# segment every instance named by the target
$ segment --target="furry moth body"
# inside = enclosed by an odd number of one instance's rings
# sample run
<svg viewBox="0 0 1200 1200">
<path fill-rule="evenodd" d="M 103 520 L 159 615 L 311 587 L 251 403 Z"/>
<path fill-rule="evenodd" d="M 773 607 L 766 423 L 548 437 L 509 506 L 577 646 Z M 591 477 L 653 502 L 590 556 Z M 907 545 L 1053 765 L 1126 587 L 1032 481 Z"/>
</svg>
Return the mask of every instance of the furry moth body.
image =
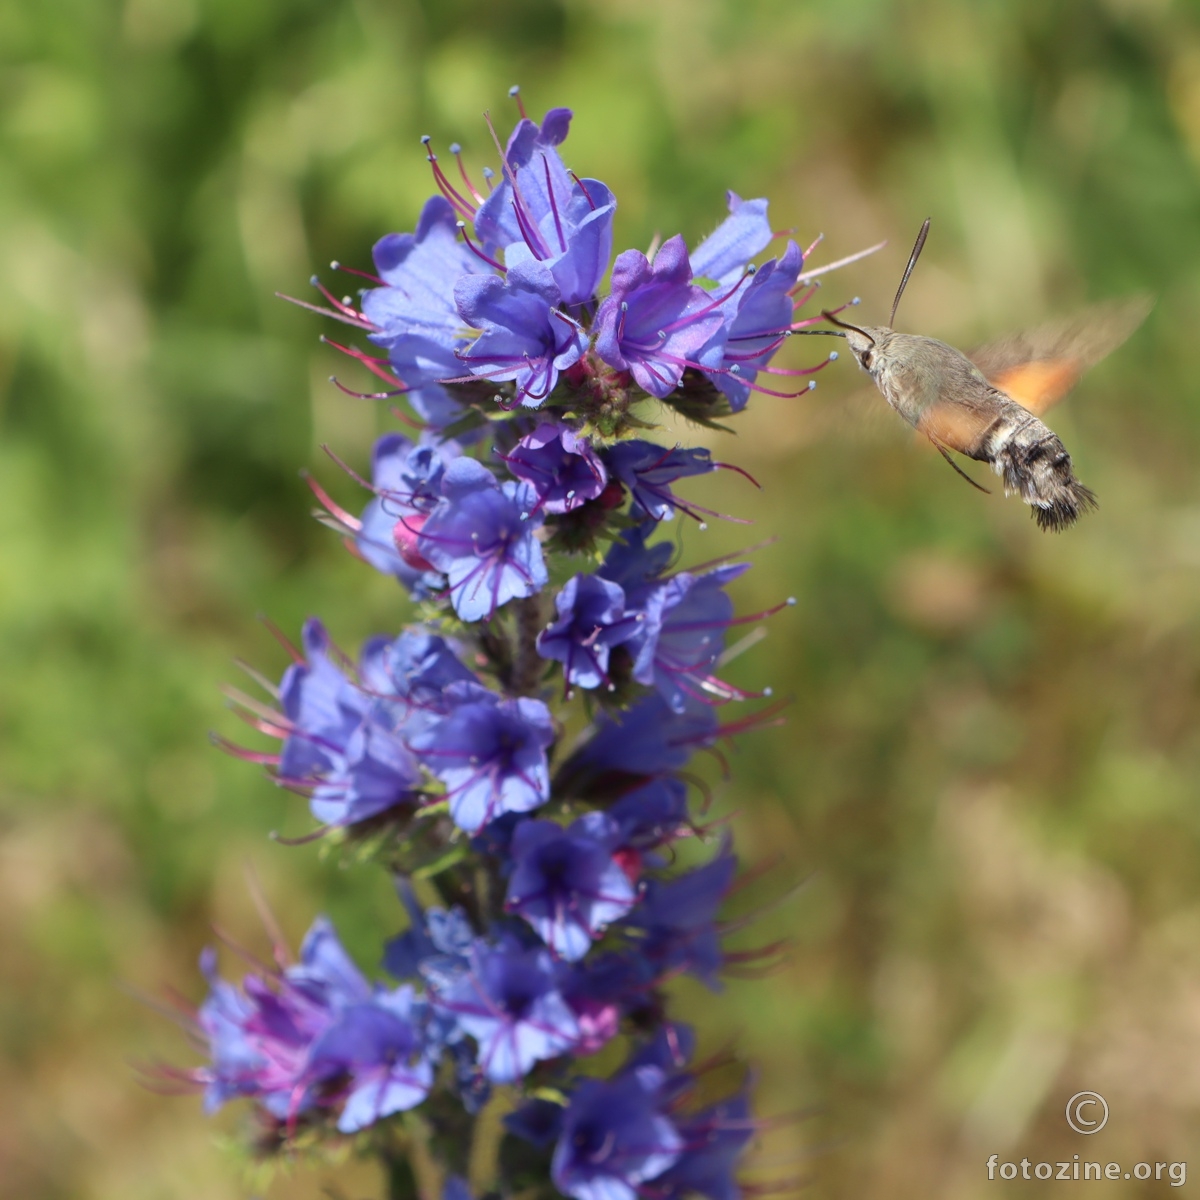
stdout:
<svg viewBox="0 0 1200 1200">
<path fill-rule="evenodd" d="M 825 314 L 841 331 L 861 368 L 868 373 L 890 406 L 939 450 L 953 468 L 978 487 L 950 457 L 951 450 L 990 465 L 1001 480 L 1006 495 L 1017 494 L 1031 507 L 1039 528 L 1056 531 L 1069 527 L 1084 512 L 1096 507 L 1096 496 L 1075 477 L 1070 455 L 1059 438 L 1038 415 L 1067 393 L 1083 371 L 1131 335 L 1150 309 L 1146 298 L 1094 307 L 1072 320 L 1002 339 L 969 356 L 938 340 L 893 330 L 895 311 L 928 233 L 929 221 L 925 221 L 897 293 L 888 326 L 855 326 Z"/>
</svg>

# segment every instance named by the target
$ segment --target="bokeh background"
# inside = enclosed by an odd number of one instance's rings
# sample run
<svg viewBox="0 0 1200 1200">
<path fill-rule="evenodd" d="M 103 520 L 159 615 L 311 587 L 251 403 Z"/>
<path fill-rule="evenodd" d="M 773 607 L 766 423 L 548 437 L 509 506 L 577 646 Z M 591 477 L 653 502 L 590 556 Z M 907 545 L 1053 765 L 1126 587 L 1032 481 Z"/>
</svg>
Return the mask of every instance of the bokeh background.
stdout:
<svg viewBox="0 0 1200 1200">
<path fill-rule="evenodd" d="M 761 894 L 807 884 L 747 939 L 792 938 L 789 964 L 766 981 L 680 996 L 712 1045 L 733 1037 L 758 1068 L 763 1112 L 804 1115 L 771 1131 L 757 1175 L 820 1197 L 976 1197 L 1020 1189 L 986 1181 L 985 1158 L 1183 1161 L 1200 1177 L 1200 401 L 1200 13 L 1179 0 L 206 0 L 12 0 L 0 7 L 0 1100 L 0 1195 L 28 1200 L 161 1200 L 379 1195 L 369 1170 L 302 1170 L 256 1189 L 234 1149 L 238 1115 L 206 1121 L 195 1098 L 161 1099 L 136 1085 L 131 1061 L 188 1058 L 181 1034 L 135 998 L 171 987 L 199 999 L 195 958 L 215 922 L 252 947 L 264 945 L 245 879 L 252 869 L 292 937 L 328 910 L 365 967 L 400 921 L 387 882 L 266 838 L 306 828 L 302 804 L 208 747 L 207 730 L 235 731 L 218 691 L 241 656 L 277 675 L 284 655 L 254 618 L 263 611 L 288 630 L 320 612 L 345 646 L 404 621 L 404 600 L 313 521 L 298 468 L 313 465 L 341 498 L 362 503 L 317 447 L 362 465 L 382 414 L 333 390 L 317 320 L 276 300 L 334 257 L 365 267 L 375 237 L 411 225 L 431 186 L 417 136 L 461 141 L 476 168 L 493 157 L 480 113 L 513 122 L 507 87 L 519 81 L 534 116 L 557 103 L 575 108 L 568 164 L 608 182 L 619 196 L 618 244 L 645 246 L 656 232 L 699 238 L 722 216 L 724 189 L 771 197 L 773 221 L 835 258 L 886 236 L 887 250 L 829 280 L 826 300 L 863 295 L 862 319 L 882 321 L 919 220 L 930 214 L 934 230 L 901 312 L 901 326 L 964 344 L 1103 298 L 1149 289 L 1159 301 L 1146 326 L 1053 416 L 1102 509 L 1061 537 L 1040 535 L 1019 503 L 974 493 L 897 427 L 843 359 L 804 400 L 759 398 L 717 449 L 763 481 L 761 494 L 733 475 L 697 485 L 720 508 L 756 519 L 752 537 L 777 535 L 737 593 L 745 611 L 799 598 L 732 669 L 740 681 L 794 697 L 787 726 L 748 735 L 719 794 L 749 862 L 778 861 Z M 1084 1140 L 1066 1129 L 1062 1105 L 1082 1087 L 1102 1092 L 1113 1114 L 1103 1134 Z M 685 551 L 705 558 L 745 542 L 744 528 L 685 532 Z M 1167 1186 L 1116 1181 L 1105 1194 L 1138 1196 Z"/>
</svg>

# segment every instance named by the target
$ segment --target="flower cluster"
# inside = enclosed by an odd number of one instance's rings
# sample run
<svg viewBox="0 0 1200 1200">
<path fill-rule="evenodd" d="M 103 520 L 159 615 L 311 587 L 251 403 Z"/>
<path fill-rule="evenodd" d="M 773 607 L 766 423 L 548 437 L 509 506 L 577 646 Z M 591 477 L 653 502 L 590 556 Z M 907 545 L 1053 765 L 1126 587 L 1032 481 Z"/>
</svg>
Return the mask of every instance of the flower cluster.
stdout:
<svg viewBox="0 0 1200 1200">
<path fill-rule="evenodd" d="M 685 767 L 693 754 L 755 722 L 721 720 L 722 705 L 753 698 L 718 676 L 728 632 L 740 619 L 727 589 L 749 566 L 733 559 L 679 570 L 673 542 L 657 534 L 674 515 L 715 516 L 674 491 L 679 481 L 724 467 L 706 449 L 663 446 L 644 437 L 654 400 L 705 426 L 742 409 L 765 373 L 806 374 L 769 365 L 786 338 L 810 325 L 793 311 L 807 297 L 804 255 L 793 241 L 757 268 L 751 261 L 773 241 L 766 201 L 729 196 L 729 216 L 692 251 L 675 235 L 649 255 L 630 249 L 611 259 L 616 201 L 606 185 L 566 170 L 560 154 L 572 113 L 554 108 L 538 125 L 522 116 L 484 190 L 453 182 L 429 153 L 439 193 L 426 203 L 415 232 L 382 238 L 358 306 L 327 293 L 327 314 L 362 331 L 386 356 L 339 344 L 412 405 L 419 435 L 387 434 L 374 447 L 368 502 L 357 517 L 312 485 L 328 516 L 363 561 L 398 580 L 419 606 L 420 619 L 398 635 L 370 639 L 352 661 L 313 618 L 268 705 L 245 699 L 249 722 L 281 744 L 271 752 L 233 749 L 306 798 L 321 835 L 374 857 L 393 874 L 408 922 L 382 954 L 392 986 L 368 985 L 323 919 L 314 924 L 299 955 L 230 986 L 205 958 L 210 991 L 195 1020 L 211 1061 L 194 1073 L 210 1108 L 248 1096 L 284 1143 L 300 1129 L 355 1135 L 419 1105 L 450 1141 L 499 1085 L 516 1089 L 496 1170 L 504 1192 L 547 1185 L 579 1200 L 736 1198 L 738 1159 L 756 1129 L 743 1086 L 716 1103 L 698 1103 L 691 1031 L 667 1017 L 667 982 L 686 974 L 715 989 L 730 962 L 720 910 L 736 879 L 732 845 L 696 824 Z M 625 1065 L 598 1079 L 585 1060 L 616 1040 Z M 572 699 L 586 720 L 567 720 Z"/>
</svg>

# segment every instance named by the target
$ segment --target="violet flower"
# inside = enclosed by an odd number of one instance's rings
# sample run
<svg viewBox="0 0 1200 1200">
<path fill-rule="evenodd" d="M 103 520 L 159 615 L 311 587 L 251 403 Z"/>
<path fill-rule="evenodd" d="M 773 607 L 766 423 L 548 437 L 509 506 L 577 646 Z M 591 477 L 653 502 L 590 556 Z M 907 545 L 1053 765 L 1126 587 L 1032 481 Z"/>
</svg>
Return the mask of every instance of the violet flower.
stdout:
<svg viewBox="0 0 1200 1200">
<path fill-rule="evenodd" d="M 487 254 L 502 250 L 508 269 L 532 259 L 541 263 L 552 273 L 564 305 L 579 305 L 591 300 L 608 267 L 612 246 L 612 227 L 616 201 L 607 187 L 595 179 L 578 179 L 566 171 L 556 148 L 566 139 L 572 114 L 567 108 L 550 109 L 539 126 L 526 118 L 519 122 L 508 141 L 502 180 L 476 211 L 473 224 Z"/>
<path fill-rule="evenodd" d="M 691 283 L 692 272 L 683 238 L 677 235 L 661 245 L 652 263 L 638 250 L 629 250 L 618 256 L 613 268 L 611 293 L 602 303 L 596 315 L 596 351 L 607 364 L 630 373 L 641 388 L 661 400 L 679 385 L 686 367 L 702 367 L 695 357 L 703 348 L 714 361 L 720 350 L 719 334 L 725 325 L 717 302 L 703 289 Z"/>
<path fill-rule="evenodd" d="M 417 755 L 446 786 L 451 816 L 459 827 L 473 833 L 505 812 L 526 812 L 541 805 L 550 796 L 546 749 L 555 736 L 550 711 L 538 699 L 522 698 L 504 700 L 480 687 L 467 687 L 462 700 L 444 717 L 413 737 L 409 743 Z"/>
<path fill-rule="evenodd" d="M 556 307 L 562 301 L 558 286 L 546 265 L 533 260 L 511 266 L 503 280 L 495 276 L 462 276 L 454 287 L 455 304 L 463 321 L 482 332 L 460 357 L 468 372 L 494 382 L 513 381 L 516 385 L 515 402 L 529 408 L 539 408 L 554 389 L 559 373 L 578 362 L 588 342 L 579 324 Z"/>
<path fill-rule="evenodd" d="M 599 455 L 593 450 L 587 439 L 562 426 L 544 422 L 533 432 L 522 438 L 503 461 L 515 477 L 532 485 L 538 495 L 538 509 L 547 514 L 560 514 L 569 512 L 600 495 L 607 483 L 607 473 Z"/>
<path fill-rule="evenodd" d="M 507 940 L 494 947 L 478 942 L 471 952 L 471 969 L 450 987 L 435 996 L 435 1005 L 453 1015 L 459 1026 L 479 1043 L 479 1068 L 494 1083 L 512 1083 L 526 1075 L 535 1062 L 570 1051 L 578 1033 L 574 1015 L 557 989 L 552 959 L 543 949 L 523 949 L 516 941 Z"/>
<path fill-rule="evenodd" d="M 556 955 L 572 963 L 582 958 L 609 923 L 625 915 L 633 906 L 637 894 L 613 853 L 620 841 L 620 828 L 606 813 L 594 812 L 580 817 L 566 830 L 550 821 L 532 820 L 518 825 L 511 846 L 514 868 L 507 890 L 506 909 L 524 918 Z"/>
<path fill-rule="evenodd" d="M 517 482 L 500 484 L 487 469 L 471 458 L 458 458 L 447 467 L 441 484 L 442 498 L 421 527 L 416 546 L 423 557 L 447 575 L 454 610 L 464 622 L 485 619 L 510 600 L 530 596 L 545 586 L 548 577 L 540 546 L 533 533 L 541 521 L 534 515 L 535 493 L 528 484 Z"/>
</svg>

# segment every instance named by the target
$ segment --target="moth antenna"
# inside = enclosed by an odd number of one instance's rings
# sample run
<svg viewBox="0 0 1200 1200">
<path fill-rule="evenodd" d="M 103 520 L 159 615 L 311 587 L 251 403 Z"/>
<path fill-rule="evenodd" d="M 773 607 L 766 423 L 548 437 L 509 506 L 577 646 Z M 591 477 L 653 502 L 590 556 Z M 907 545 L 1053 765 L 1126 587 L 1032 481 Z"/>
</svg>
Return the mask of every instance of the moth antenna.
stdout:
<svg viewBox="0 0 1200 1200">
<path fill-rule="evenodd" d="M 975 488 L 986 494 L 991 494 L 990 490 L 977 482 L 958 466 L 946 448 L 940 443 L 936 441 L 931 442 L 955 472 Z"/>
<path fill-rule="evenodd" d="M 855 325 L 843 321 L 838 318 L 831 312 L 827 310 L 823 310 L 821 316 L 835 325 L 839 326 L 844 329 L 852 330 L 867 338 L 873 346 L 876 344 L 875 339 L 863 329 Z"/>
<path fill-rule="evenodd" d="M 893 303 L 889 320 L 889 327 L 893 327 L 895 315 L 900 301 L 910 277 L 923 248 L 929 231 L 931 220 L 926 218 L 917 237 Z"/>
</svg>

